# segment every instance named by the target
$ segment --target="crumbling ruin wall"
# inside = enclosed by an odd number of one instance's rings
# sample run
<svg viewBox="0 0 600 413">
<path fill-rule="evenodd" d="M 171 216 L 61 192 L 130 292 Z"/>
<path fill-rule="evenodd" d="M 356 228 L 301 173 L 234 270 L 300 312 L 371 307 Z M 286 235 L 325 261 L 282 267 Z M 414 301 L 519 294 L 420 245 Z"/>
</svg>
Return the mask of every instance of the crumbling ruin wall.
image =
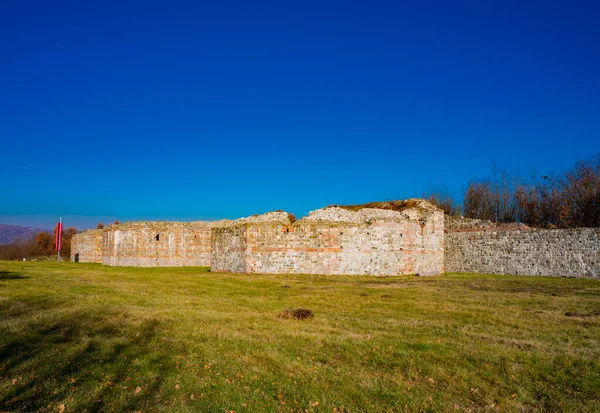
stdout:
<svg viewBox="0 0 600 413">
<path fill-rule="evenodd" d="M 281 212 L 231 222 L 213 231 L 213 271 L 224 271 L 254 273 L 337 274 L 386 275 L 413 274 L 429 275 L 443 273 L 443 242 L 444 214 L 429 204 L 420 204 L 417 208 L 407 209 L 402 212 L 372 208 L 365 208 L 355 211 L 339 208 L 327 208 L 311 212 L 308 217 L 295 221 L 292 215 Z"/>
<path fill-rule="evenodd" d="M 275 212 L 232 221 L 202 222 L 137 222 L 113 225 L 101 230 L 87 231 L 73 236 L 71 261 L 98 262 L 114 266 L 211 266 L 213 270 L 244 273 L 349 274 L 365 275 L 436 274 L 444 272 L 467 272 L 501 274 L 588 277 L 600 277 L 600 228 L 557 230 L 532 229 L 522 224 L 497 224 L 486 221 L 444 216 L 441 211 L 423 200 L 414 199 L 341 207 L 329 207 L 311 212 L 308 216 L 298 221 L 291 215 L 284 212 Z"/>
<path fill-rule="evenodd" d="M 208 222 L 132 222 L 121 224 L 111 225 L 104 230 L 103 237 L 103 251 L 102 264 L 112 266 L 136 266 L 140 267 L 167 266 L 211 266 L 212 253 L 211 238 L 212 223 Z"/>
<path fill-rule="evenodd" d="M 213 242 L 211 271 L 225 271 L 237 273 L 246 273 L 246 250 L 247 246 L 246 239 L 246 225 L 233 226 L 213 228 Z M 214 239 L 219 239 L 215 243 Z"/>
<path fill-rule="evenodd" d="M 102 262 L 103 249 L 102 236 L 103 229 L 95 229 L 93 230 L 88 230 L 74 235 L 71 240 L 71 249 L 70 258 L 71 262 L 87 262 L 98 263 Z"/>
<path fill-rule="evenodd" d="M 600 277 L 600 228 L 554 229 L 533 229 L 521 224 L 495 224 L 491 222 L 461 218 L 447 218 L 445 241 L 445 268 L 447 272 L 463 272 L 536 276 Z"/>
</svg>

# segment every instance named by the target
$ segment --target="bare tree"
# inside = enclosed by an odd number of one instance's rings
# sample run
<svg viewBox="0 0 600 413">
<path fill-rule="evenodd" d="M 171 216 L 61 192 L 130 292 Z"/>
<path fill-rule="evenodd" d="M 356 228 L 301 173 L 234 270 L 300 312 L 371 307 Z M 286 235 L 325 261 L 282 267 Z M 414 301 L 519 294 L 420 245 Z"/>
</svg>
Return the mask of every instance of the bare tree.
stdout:
<svg viewBox="0 0 600 413">
<path fill-rule="evenodd" d="M 564 228 L 585 226 L 590 227 L 600 227 L 600 155 L 587 162 L 580 162 L 571 170 L 557 177 L 545 176 L 538 178 L 534 176 L 526 183 L 519 174 L 510 174 L 493 166 L 491 179 L 480 181 L 471 181 L 464 195 L 464 215 L 468 217 L 489 220 L 497 222 L 522 222 L 535 227 L 554 228 L 559 227 Z"/>
<path fill-rule="evenodd" d="M 466 217 L 487 220 L 496 220 L 495 205 L 495 198 L 490 183 L 486 181 L 480 182 L 471 181 L 468 186 L 464 198 L 464 214 Z"/>
<path fill-rule="evenodd" d="M 460 215 L 461 211 L 461 207 L 454 200 L 450 194 L 450 192 L 446 186 L 442 184 L 436 187 L 430 186 L 429 190 L 423 195 L 423 198 L 435 205 L 439 208 L 443 210 L 446 214 L 454 216 L 456 215 Z"/>
<path fill-rule="evenodd" d="M 562 182 L 562 189 L 564 197 L 563 208 L 562 212 L 568 226 L 585 227 L 596 227 L 600 226 L 600 154 L 588 162 L 580 161 L 574 169 L 566 173 Z"/>
</svg>

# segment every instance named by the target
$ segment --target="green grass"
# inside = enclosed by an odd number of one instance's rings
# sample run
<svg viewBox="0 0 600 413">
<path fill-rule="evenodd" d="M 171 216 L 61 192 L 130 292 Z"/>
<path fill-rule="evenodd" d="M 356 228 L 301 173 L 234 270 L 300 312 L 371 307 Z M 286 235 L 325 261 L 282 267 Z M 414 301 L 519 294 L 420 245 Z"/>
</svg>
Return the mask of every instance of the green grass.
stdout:
<svg viewBox="0 0 600 413">
<path fill-rule="evenodd" d="M 91 412 L 96 411 L 204 411 L 208 412 L 315 411 L 600 411 L 600 282 L 596 280 L 488 276 L 456 274 L 434 277 L 386 277 L 215 274 L 201 268 L 113 268 L 92 264 L 0 262 L 0 412 L 25 411 Z M 309 307 L 316 316 L 304 321 L 277 318 L 284 308 Z"/>
</svg>

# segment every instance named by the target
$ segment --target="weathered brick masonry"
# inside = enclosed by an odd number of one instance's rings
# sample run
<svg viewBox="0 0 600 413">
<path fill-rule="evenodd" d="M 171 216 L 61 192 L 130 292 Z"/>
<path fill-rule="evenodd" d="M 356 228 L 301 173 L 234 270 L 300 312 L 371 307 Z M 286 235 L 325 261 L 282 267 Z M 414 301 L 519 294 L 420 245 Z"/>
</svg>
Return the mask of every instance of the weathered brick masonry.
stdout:
<svg viewBox="0 0 600 413">
<path fill-rule="evenodd" d="M 110 226 L 103 231 L 103 249 L 102 264 L 113 266 L 138 266 L 142 267 L 161 266 L 210 266 L 212 257 L 211 234 L 212 223 L 208 222 L 132 222 Z"/>
<path fill-rule="evenodd" d="M 504 225 L 484 221 L 461 218 L 447 218 L 445 241 L 445 268 L 447 272 L 467 272 L 497 274 L 509 274 L 531 276 L 553 276 L 600 277 L 600 228 L 556 229 L 533 229 L 520 224 Z"/>
<path fill-rule="evenodd" d="M 101 262 L 106 265 L 121 266 L 211 266 L 213 270 L 245 273 L 367 274 L 374 275 L 418 274 L 425 275 L 447 272 L 469 272 L 501 274 L 591 277 L 600 277 L 600 228 L 557 230 L 532 229 L 522 224 L 500 224 L 463 218 L 445 217 L 441 211 L 423 200 L 408 200 L 339 208 L 333 207 L 317 210 L 300 220 L 285 212 L 274 212 L 233 221 L 199 222 L 135 222 L 108 226 L 104 229 L 87 231 L 73 236 L 71 260 L 82 262 Z"/>
<path fill-rule="evenodd" d="M 402 211 L 365 208 L 355 211 L 338 208 L 327 208 L 311 212 L 309 216 L 295 222 L 292 215 L 283 212 L 230 222 L 214 229 L 213 238 L 213 270 L 249 273 L 349 274 L 384 275 L 413 274 L 429 275 L 443 273 L 443 240 L 444 214 L 431 205 L 424 202 L 420 202 Z"/>
<path fill-rule="evenodd" d="M 103 232 L 100 228 L 95 230 L 90 230 L 74 235 L 71 242 L 71 262 L 89 262 L 98 263 L 102 262 L 103 250 Z"/>
</svg>

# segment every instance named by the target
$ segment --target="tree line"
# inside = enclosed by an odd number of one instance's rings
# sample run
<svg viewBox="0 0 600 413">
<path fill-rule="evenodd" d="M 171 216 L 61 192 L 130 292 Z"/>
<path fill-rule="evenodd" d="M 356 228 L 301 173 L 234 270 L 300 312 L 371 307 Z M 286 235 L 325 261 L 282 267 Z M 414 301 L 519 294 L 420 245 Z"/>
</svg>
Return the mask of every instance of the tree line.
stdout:
<svg viewBox="0 0 600 413">
<path fill-rule="evenodd" d="M 490 177 L 480 180 L 471 180 L 464 191 L 462 205 L 454 201 L 445 187 L 427 192 L 426 198 L 440 207 L 448 214 L 480 219 L 501 223 L 520 222 L 534 227 L 551 228 L 600 227 L 600 153 L 590 160 L 580 161 L 571 169 L 555 175 L 534 176 L 525 180 L 521 174 L 500 171 L 494 166 Z"/>
<path fill-rule="evenodd" d="M 56 227 L 52 234 L 44 231 L 23 240 L 19 240 L 7 245 L 0 246 L 0 259 L 5 260 L 26 259 L 38 256 L 49 256 L 55 254 L 56 242 Z M 69 227 L 63 230 L 61 256 L 66 257 L 70 256 L 72 238 L 77 232 L 76 228 Z"/>
<path fill-rule="evenodd" d="M 48 257 L 56 254 L 56 227 L 52 233 L 44 231 L 23 240 L 18 240 L 6 245 L 0 245 L 0 260 L 16 260 L 29 259 L 35 257 Z M 69 227 L 63 230 L 62 241 L 61 255 L 65 260 L 70 258 L 72 238 L 78 231 L 75 227 Z M 104 228 L 104 224 L 101 222 L 96 225 L 97 230 Z M 119 224 L 118 220 L 113 224 Z"/>
</svg>

